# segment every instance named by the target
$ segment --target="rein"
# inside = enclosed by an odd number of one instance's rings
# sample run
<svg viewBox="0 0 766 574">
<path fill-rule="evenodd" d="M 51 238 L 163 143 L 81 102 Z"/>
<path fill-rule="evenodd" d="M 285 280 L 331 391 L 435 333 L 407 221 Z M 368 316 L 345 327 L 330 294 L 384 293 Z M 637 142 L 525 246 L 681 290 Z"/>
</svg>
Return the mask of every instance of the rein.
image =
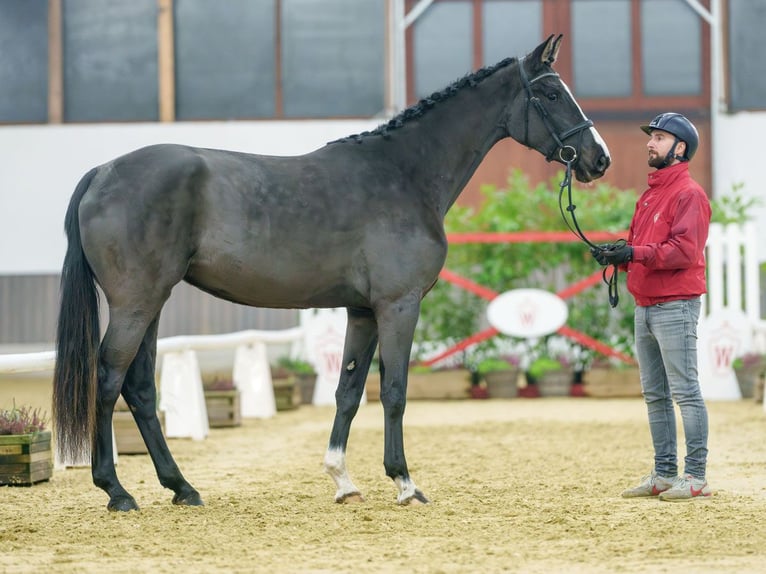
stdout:
<svg viewBox="0 0 766 574">
<path fill-rule="evenodd" d="M 561 161 L 566 167 L 564 180 L 560 183 L 559 200 L 560 212 L 568 228 L 588 246 L 592 249 L 600 251 L 604 249 L 588 239 L 580 227 L 575 214 L 576 206 L 572 200 L 572 166 L 578 159 L 577 149 L 573 146 L 563 144 L 564 140 L 575 134 L 582 136 L 583 131 L 593 126 L 593 122 L 587 118 L 569 129 L 557 134 L 549 118 L 549 114 L 538 97 L 532 93 L 531 84 L 542 78 L 550 76 L 559 77 L 556 72 L 547 72 L 539 75 L 529 80 L 523 65 L 523 57 L 519 62 L 519 71 L 527 97 L 525 120 L 525 135 L 524 142 L 528 141 L 528 133 L 530 110 L 531 103 L 537 111 L 539 116 L 557 146 L 545 155 L 547 162 L 551 160 L 557 150 Z M 613 273 L 607 277 L 608 266 L 602 271 L 602 279 L 608 287 L 608 296 L 611 307 L 616 307 L 619 301 L 618 286 L 618 266 L 614 265 Z M 566 188 L 568 204 L 565 210 L 563 203 L 563 195 Z M 566 211 L 570 214 L 571 221 L 567 218 Z"/>
<path fill-rule="evenodd" d="M 565 161 L 566 169 L 564 179 L 560 184 L 559 199 L 559 206 L 562 217 L 568 228 L 586 244 L 592 249 L 602 251 L 604 248 L 595 244 L 588 239 L 580 227 L 575 214 L 576 206 L 572 200 L 572 173 L 571 166 L 576 156 L 576 152 L 572 160 Z M 613 265 L 613 270 L 610 276 L 607 276 L 608 266 L 603 269 L 602 274 L 602 280 L 608 287 L 608 297 L 611 308 L 615 308 L 619 304 L 618 281 L 618 276 L 619 270 L 617 265 Z M 565 188 L 567 191 L 567 198 L 568 204 L 565 211 L 563 201 L 563 196 Z M 566 212 L 570 213 L 571 223 L 567 217 Z M 625 240 L 621 239 L 616 243 L 625 242 Z"/>
</svg>

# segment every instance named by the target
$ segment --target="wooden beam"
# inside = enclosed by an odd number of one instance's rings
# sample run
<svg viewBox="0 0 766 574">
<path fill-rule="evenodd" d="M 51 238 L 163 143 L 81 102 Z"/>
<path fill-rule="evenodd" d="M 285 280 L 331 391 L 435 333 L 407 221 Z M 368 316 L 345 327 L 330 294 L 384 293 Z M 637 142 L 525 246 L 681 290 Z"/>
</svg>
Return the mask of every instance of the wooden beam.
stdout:
<svg viewBox="0 0 766 574">
<path fill-rule="evenodd" d="M 62 9 L 61 0 L 48 0 L 48 123 L 62 123 L 64 114 L 63 87 L 63 45 L 62 22 Z"/>
<path fill-rule="evenodd" d="M 158 77 L 159 99 L 159 118 L 161 122 L 175 122 L 175 83 L 174 60 L 174 35 L 173 0 L 157 0 L 158 6 L 157 28 L 158 32 Z"/>
</svg>

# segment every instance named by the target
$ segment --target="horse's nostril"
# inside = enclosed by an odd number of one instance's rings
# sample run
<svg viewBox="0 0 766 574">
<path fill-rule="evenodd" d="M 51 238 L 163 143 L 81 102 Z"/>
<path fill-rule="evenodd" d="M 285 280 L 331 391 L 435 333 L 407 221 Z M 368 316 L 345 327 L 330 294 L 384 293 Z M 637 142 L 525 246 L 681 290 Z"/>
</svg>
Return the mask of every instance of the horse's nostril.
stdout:
<svg viewBox="0 0 766 574">
<path fill-rule="evenodd" d="M 602 154 L 598 159 L 596 163 L 596 168 L 601 172 L 605 172 L 609 166 L 611 162 L 609 156 Z"/>
</svg>

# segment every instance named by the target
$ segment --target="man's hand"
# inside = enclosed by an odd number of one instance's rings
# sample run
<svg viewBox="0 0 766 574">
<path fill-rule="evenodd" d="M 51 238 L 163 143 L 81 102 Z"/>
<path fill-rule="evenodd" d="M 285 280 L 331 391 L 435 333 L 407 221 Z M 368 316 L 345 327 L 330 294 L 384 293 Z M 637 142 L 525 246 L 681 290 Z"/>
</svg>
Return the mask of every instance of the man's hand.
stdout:
<svg viewBox="0 0 766 574">
<path fill-rule="evenodd" d="M 621 265 L 632 260 L 633 256 L 633 247 L 622 242 L 617 244 L 606 244 L 590 249 L 592 256 L 602 265 Z"/>
</svg>

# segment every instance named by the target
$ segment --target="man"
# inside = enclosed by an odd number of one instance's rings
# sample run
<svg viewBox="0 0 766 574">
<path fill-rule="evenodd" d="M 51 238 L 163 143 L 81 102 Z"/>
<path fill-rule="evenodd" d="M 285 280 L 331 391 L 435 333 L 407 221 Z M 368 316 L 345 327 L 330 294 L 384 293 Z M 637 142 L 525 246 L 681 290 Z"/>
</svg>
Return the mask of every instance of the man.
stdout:
<svg viewBox="0 0 766 574">
<path fill-rule="evenodd" d="M 622 497 L 657 496 L 662 500 L 675 501 L 710 496 L 711 492 L 706 481 L 708 426 L 707 410 L 700 391 L 698 376 L 696 331 L 700 310 L 700 297 L 706 290 L 704 248 L 707 240 L 711 211 L 706 193 L 690 176 L 688 166 L 698 147 L 699 139 L 697 130 L 687 118 L 677 113 L 664 113 L 654 118 L 650 124 L 640 128 L 650 136 L 647 146 L 649 166 L 657 169 L 648 176 L 649 188 L 638 198 L 627 241 L 591 249 L 592 254 L 601 265 L 617 265 L 627 271 L 627 287 L 636 300 L 635 319 L 635 342 L 643 395 L 647 406 L 649 425 L 655 454 L 653 470 L 638 485 L 623 492 Z M 673 400 L 678 404 L 682 416 L 686 447 L 683 475 L 678 475 L 676 422 Z"/>
</svg>

